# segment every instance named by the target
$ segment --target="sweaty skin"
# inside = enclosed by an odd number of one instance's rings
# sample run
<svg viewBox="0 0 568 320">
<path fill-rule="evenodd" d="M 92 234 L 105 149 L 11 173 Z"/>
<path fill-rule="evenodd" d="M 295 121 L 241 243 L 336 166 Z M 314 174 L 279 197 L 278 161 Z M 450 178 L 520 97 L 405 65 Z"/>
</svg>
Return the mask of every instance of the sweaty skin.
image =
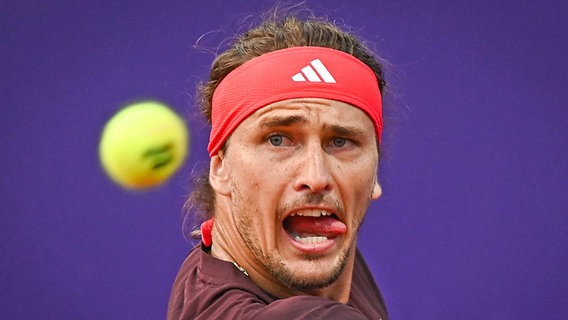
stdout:
<svg viewBox="0 0 568 320">
<path fill-rule="evenodd" d="M 241 123 L 229 139 L 228 148 L 211 159 L 210 182 L 216 193 L 215 223 L 213 233 L 212 255 L 223 260 L 234 262 L 246 270 L 252 280 L 264 290 L 278 297 L 306 294 L 321 296 L 344 303 L 348 302 L 358 230 L 371 200 L 378 199 L 382 192 L 377 180 L 378 151 L 373 123 L 363 111 L 346 103 L 325 99 L 293 99 L 277 102 L 258 110 Z"/>
</svg>

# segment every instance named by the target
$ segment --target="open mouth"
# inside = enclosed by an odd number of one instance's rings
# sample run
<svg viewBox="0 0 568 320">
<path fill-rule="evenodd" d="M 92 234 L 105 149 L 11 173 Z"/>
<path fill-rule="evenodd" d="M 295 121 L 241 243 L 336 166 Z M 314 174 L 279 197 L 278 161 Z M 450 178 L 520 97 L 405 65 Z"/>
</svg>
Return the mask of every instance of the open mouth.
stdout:
<svg viewBox="0 0 568 320">
<path fill-rule="evenodd" d="M 283 228 L 291 239 L 300 244 L 305 245 L 317 245 L 326 243 L 345 233 L 347 229 L 345 224 L 334 214 L 320 209 L 308 209 L 295 212 L 284 219 Z"/>
</svg>

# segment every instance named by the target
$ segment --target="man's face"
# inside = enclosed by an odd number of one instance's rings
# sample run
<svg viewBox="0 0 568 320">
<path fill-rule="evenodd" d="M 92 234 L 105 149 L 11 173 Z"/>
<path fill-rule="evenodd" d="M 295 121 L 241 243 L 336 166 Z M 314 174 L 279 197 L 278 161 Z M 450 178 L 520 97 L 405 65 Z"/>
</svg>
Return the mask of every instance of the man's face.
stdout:
<svg viewBox="0 0 568 320">
<path fill-rule="evenodd" d="M 227 178 L 228 217 L 218 217 L 226 232 L 224 236 L 235 236 L 239 239 L 227 240 L 242 244 L 238 254 L 245 259 L 248 266 L 273 281 L 285 287 L 306 290 L 326 287 L 338 278 L 347 262 L 353 257 L 352 253 L 358 230 L 371 199 L 380 197 L 380 188 L 376 181 L 378 154 L 373 124 L 363 111 L 345 103 L 324 99 L 293 99 L 272 104 L 257 111 L 240 124 L 231 136 L 227 150 L 222 156 L 223 171 Z"/>
</svg>

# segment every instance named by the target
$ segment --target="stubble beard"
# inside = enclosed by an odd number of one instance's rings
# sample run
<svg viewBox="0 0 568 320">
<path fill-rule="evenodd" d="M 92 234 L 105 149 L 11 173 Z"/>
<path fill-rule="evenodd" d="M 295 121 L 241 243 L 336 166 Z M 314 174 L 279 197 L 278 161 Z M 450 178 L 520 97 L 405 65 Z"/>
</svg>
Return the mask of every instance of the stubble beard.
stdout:
<svg viewBox="0 0 568 320">
<path fill-rule="evenodd" d="M 267 264 L 271 275 L 288 287 L 303 291 L 308 291 L 327 287 L 334 283 L 340 277 L 344 270 L 348 260 L 347 258 L 351 249 L 351 245 L 347 250 L 340 252 L 337 262 L 333 265 L 332 269 L 328 271 L 324 271 L 325 273 L 316 277 L 300 277 L 295 270 L 280 259 L 272 257 L 269 257 Z M 312 255 L 304 256 L 304 260 L 309 261 L 315 261 L 320 257 Z"/>
<path fill-rule="evenodd" d="M 255 260 L 261 263 L 265 270 L 285 287 L 302 291 L 307 291 L 324 288 L 329 286 L 339 279 L 343 272 L 347 264 L 350 253 L 353 248 L 355 237 L 349 240 L 350 242 L 347 248 L 338 253 L 338 258 L 333 266 L 318 276 L 312 276 L 300 275 L 297 270 L 286 262 L 278 252 L 271 252 L 264 253 L 258 243 L 257 237 L 251 227 L 253 225 L 252 218 L 253 215 L 241 215 L 237 220 L 237 228 L 244 242 L 252 254 Z M 323 255 L 307 255 L 303 257 L 304 261 L 315 261 L 321 258 Z M 356 235 L 365 215 L 363 212 L 363 217 L 354 222 L 353 229 Z"/>
<path fill-rule="evenodd" d="M 308 291 L 327 287 L 334 283 L 342 274 L 347 264 L 349 254 L 352 248 L 353 239 L 348 248 L 341 251 L 335 263 L 330 270 L 323 271 L 321 275 L 313 276 L 300 275 L 295 269 L 284 260 L 278 252 L 264 253 L 259 246 L 253 231 L 249 227 L 251 221 L 240 220 L 237 226 L 239 232 L 248 248 L 252 253 L 256 261 L 259 261 L 270 275 L 284 286 L 288 288 L 304 291 Z M 304 255 L 303 261 L 316 261 L 322 257 L 321 255 Z"/>
</svg>

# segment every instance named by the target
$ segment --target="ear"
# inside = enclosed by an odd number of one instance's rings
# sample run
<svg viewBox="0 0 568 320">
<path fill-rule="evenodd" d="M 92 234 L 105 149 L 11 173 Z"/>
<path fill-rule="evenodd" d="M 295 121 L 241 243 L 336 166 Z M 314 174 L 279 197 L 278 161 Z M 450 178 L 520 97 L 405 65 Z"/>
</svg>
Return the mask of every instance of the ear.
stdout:
<svg viewBox="0 0 568 320">
<path fill-rule="evenodd" d="M 374 185 L 371 193 L 371 197 L 369 197 L 373 200 L 375 200 L 379 199 L 382 194 L 382 189 L 379 183 L 378 184 L 378 180 L 375 179 Z"/>
<path fill-rule="evenodd" d="M 228 175 L 227 165 L 224 159 L 220 155 L 216 155 L 211 158 L 210 162 L 210 166 L 209 181 L 211 185 L 215 192 L 227 196 L 229 196 L 231 192 L 231 183 L 229 173 Z"/>
</svg>

